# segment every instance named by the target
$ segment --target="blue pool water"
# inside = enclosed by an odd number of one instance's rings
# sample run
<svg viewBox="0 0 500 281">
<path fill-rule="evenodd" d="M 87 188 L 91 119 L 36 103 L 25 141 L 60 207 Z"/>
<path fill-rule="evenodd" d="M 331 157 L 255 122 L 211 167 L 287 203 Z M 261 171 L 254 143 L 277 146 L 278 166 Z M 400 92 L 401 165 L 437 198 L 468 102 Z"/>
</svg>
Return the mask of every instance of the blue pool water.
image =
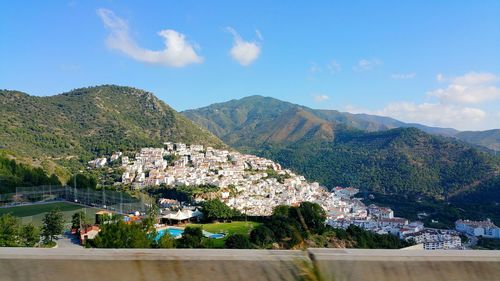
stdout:
<svg viewBox="0 0 500 281">
<path fill-rule="evenodd" d="M 182 235 L 183 231 L 183 229 L 167 228 L 169 229 L 163 229 L 158 231 L 156 236 L 155 239 L 156 240 L 158 241 L 161 237 L 165 235 L 165 233 L 167 233 L 174 238 L 180 237 Z"/>
<path fill-rule="evenodd" d="M 157 231 L 157 236 L 156 234 L 155 240 L 157 241 L 163 236 L 167 233 L 174 238 L 178 238 L 182 236 L 182 234 L 184 231 L 183 229 L 169 228 L 165 229 L 164 229 Z M 225 237 L 225 235 L 220 233 L 216 234 L 211 233 L 209 232 L 203 231 L 203 233 L 205 236 L 206 237 L 214 239 L 220 239 Z"/>
<path fill-rule="evenodd" d="M 225 235 L 223 234 L 213 234 L 208 236 L 210 237 L 208 238 L 219 239 L 224 238 Z"/>
</svg>

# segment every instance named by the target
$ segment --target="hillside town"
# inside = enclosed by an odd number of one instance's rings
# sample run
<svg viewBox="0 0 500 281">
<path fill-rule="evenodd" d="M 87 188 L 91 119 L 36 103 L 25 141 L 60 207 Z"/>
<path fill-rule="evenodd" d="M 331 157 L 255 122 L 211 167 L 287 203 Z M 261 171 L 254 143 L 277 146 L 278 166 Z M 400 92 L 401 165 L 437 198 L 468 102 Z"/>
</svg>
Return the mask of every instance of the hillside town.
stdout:
<svg viewBox="0 0 500 281">
<path fill-rule="evenodd" d="M 267 159 L 234 151 L 216 149 L 199 145 L 187 145 L 183 143 L 166 142 L 162 148 L 143 148 L 133 157 L 125 156 L 120 152 L 116 152 L 109 158 L 99 158 L 89 162 L 89 166 L 97 168 L 102 167 L 121 158 L 121 166 L 123 171 L 121 184 L 129 184 L 135 189 L 163 185 L 167 187 L 208 185 L 217 187 L 218 191 L 209 195 L 219 199 L 227 205 L 251 216 L 269 216 L 277 205 L 297 205 L 305 201 L 317 203 L 324 209 L 327 215 L 327 224 L 333 227 L 344 228 L 355 225 L 379 234 L 392 234 L 402 239 L 420 244 L 425 250 L 444 249 L 463 249 L 460 236 L 460 232 L 473 236 L 478 231 L 473 222 L 457 222 L 457 230 L 426 229 L 422 222 L 416 221 L 411 222 L 404 218 L 396 217 L 390 208 L 373 205 L 366 206 L 360 198 L 354 198 L 359 189 L 348 187 L 335 187 L 330 191 L 316 182 L 309 182 L 302 176 L 283 168 L 279 164 Z M 181 220 L 188 219 L 190 210 L 179 210 L 179 202 L 172 202 L 162 199 L 162 217 L 168 220 Z M 494 236 L 499 234 L 498 229 L 488 224 L 489 228 L 481 228 Z M 202 195 L 193 199 L 198 203 L 207 199 Z"/>
</svg>

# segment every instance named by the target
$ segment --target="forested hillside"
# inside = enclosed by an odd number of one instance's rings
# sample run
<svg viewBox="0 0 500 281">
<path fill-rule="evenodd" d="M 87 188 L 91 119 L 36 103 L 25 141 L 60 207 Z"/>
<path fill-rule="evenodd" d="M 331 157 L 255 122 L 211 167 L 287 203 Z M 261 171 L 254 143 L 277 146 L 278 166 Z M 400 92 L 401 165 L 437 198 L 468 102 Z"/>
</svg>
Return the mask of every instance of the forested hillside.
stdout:
<svg viewBox="0 0 500 281">
<path fill-rule="evenodd" d="M 456 134 L 455 130 L 428 127 L 416 124 L 424 129 L 437 131 L 440 135 L 432 135 L 409 125 L 390 118 L 359 114 L 357 115 L 328 110 L 316 110 L 266 97 L 252 96 L 247 98 L 221 103 L 198 109 L 182 112 L 189 118 L 216 134 L 228 144 L 239 149 L 275 160 L 287 167 L 296 171 L 331 188 L 337 185 L 357 187 L 361 189 L 389 194 L 401 193 L 406 194 L 419 194 L 439 199 L 444 199 L 468 190 L 474 190 L 481 182 L 498 176 L 499 166 L 498 158 L 482 152 L 470 145 L 454 138 L 439 136 Z"/>
<path fill-rule="evenodd" d="M 258 154 L 274 159 L 286 166 L 294 169 L 312 179 L 317 180 L 329 187 L 339 186 L 354 186 L 364 190 L 374 191 L 386 194 L 416 193 L 440 199 L 444 199 L 450 195 L 465 191 L 464 187 L 470 186 L 472 190 L 480 182 L 495 176 L 498 170 L 498 161 L 488 155 L 461 143 L 442 137 L 432 136 L 414 128 L 403 128 L 380 132 L 369 133 L 350 131 L 337 132 L 335 139 L 331 142 L 319 141 L 313 141 L 294 143 L 287 145 L 266 144 L 260 149 L 255 149 Z"/>
<path fill-rule="evenodd" d="M 455 136 L 456 137 L 467 142 L 475 144 L 486 147 L 493 150 L 500 151 L 500 129 L 492 129 L 494 130 L 478 131 L 466 131 L 457 133 Z M 500 127 L 500 121 L 499 124 Z"/>
<path fill-rule="evenodd" d="M 78 89 L 59 95 L 44 97 L 32 96 L 20 92 L 4 90 L 0 91 L 0 148 L 20 158 L 31 160 L 52 172 L 62 173 L 61 167 L 76 166 L 87 161 L 96 156 L 110 153 L 117 150 L 125 150 L 148 146 L 158 146 L 167 141 L 179 141 L 187 143 L 197 143 L 219 147 L 225 146 L 216 136 L 196 125 L 150 93 L 133 88 L 108 85 Z"/>
<path fill-rule="evenodd" d="M 54 185 L 59 185 L 61 184 L 58 178 L 53 173 L 51 176 L 47 175 L 43 169 L 39 168 L 34 168 L 27 165 L 18 163 L 14 160 L 10 159 L 2 153 L 0 153 L 0 194 L 15 192 L 15 187 L 24 186 Z"/>
</svg>

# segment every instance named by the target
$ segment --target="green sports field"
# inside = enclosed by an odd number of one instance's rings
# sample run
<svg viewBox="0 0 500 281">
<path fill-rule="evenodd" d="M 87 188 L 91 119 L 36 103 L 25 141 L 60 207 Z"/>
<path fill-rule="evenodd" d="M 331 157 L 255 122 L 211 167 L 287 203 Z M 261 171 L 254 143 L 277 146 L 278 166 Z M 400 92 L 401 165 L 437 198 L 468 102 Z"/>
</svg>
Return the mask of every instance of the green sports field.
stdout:
<svg viewBox="0 0 500 281">
<path fill-rule="evenodd" d="M 225 233 L 229 235 L 234 234 L 241 234 L 248 235 L 251 231 L 251 230 L 261 224 L 257 222 L 245 221 L 234 221 L 229 223 L 217 223 L 195 224 L 197 223 L 192 224 L 188 224 L 188 226 L 202 227 L 203 230 L 213 233 Z M 221 239 L 208 239 L 211 245 L 206 245 L 210 248 L 224 248 L 224 243 L 228 236 Z"/>
<path fill-rule="evenodd" d="M 260 223 L 248 221 L 249 222 L 241 221 L 236 221 L 228 223 L 219 223 L 197 224 L 191 224 L 188 226 L 198 226 L 203 228 L 203 230 L 213 233 L 217 233 L 238 234 L 249 234 L 251 230 L 260 224 Z"/>
<path fill-rule="evenodd" d="M 94 222 L 95 218 L 95 213 L 101 209 L 91 208 L 86 208 L 80 205 L 67 202 L 54 202 L 50 203 L 29 205 L 10 207 L 4 208 L 0 208 L 0 215 L 10 213 L 15 216 L 20 218 L 23 223 L 32 223 L 38 226 L 42 225 L 42 221 L 45 214 L 53 209 L 58 209 L 62 212 L 64 217 L 67 224 L 69 224 L 71 220 L 71 216 L 76 212 L 81 210 L 86 212 L 92 223 Z"/>
</svg>

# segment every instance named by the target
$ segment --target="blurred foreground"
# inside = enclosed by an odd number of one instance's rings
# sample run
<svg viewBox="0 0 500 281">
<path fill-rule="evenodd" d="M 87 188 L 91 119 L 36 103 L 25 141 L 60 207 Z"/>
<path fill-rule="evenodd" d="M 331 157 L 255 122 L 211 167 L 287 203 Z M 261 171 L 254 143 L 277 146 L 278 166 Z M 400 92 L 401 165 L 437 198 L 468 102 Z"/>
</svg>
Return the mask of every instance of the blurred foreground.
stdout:
<svg viewBox="0 0 500 281">
<path fill-rule="evenodd" d="M 500 251 L 435 251 L 399 250 L 310 249 L 306 251 L 238 250 L 181 249 L 163 250 L 137 249 L 59 249 L 18 248 L 1 248 L 0 253 L 0 280 L 46 281 L 115 280 L 123 281 L 134 280 L 250 280 L 254 281 L 261 280 L 368 280 L 372 281 L 409 280 L 421 281 L 442 280 L 500 280 Z"/>
</svg>

